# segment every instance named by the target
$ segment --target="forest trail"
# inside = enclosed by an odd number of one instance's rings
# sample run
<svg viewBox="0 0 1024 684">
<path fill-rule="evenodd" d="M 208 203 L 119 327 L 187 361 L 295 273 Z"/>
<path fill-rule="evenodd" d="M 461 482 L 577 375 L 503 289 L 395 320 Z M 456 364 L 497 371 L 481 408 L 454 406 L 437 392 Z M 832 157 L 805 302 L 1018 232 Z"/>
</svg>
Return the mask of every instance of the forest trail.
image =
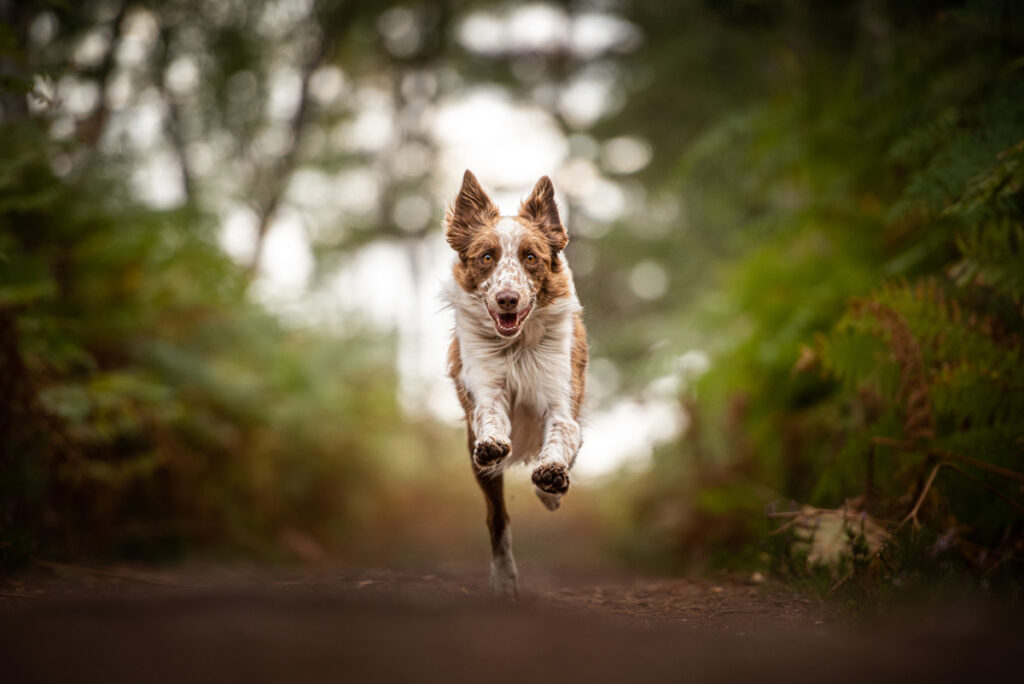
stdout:
<svg viewBox="0 0 1024 684">
<path fill-rule="evenodd" d="M 98 570 L 52 567 L 0 583 L 0 657 L 6 682 L 170 682 L 557 681 L 564 682 L 775 681 L 786 682 L 967 681 L 1010 674 L 1024 631 L 1020 622 L 980 607 L 956 604 L 854 625 L 824 606 L 780 587 L 730 578 L 696 579 L 638 577 L 610 572 L 587 574 L 524 567 L 522 599 L 515 605 L 496 602 L 487 595 L 483 571 L 459 569 L 393 570 L 336 567 L 296 570 L 192 566 L 160 570 L 117 567 Z"/>
</svg>

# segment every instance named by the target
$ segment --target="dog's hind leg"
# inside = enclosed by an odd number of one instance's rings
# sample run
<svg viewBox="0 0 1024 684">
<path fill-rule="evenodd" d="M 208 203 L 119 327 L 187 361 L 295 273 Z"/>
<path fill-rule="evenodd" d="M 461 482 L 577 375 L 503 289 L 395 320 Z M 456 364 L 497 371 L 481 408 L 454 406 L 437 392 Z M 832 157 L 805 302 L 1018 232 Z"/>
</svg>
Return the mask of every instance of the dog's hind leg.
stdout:
<svg viewBox="0 0 1024 684">
<path fill-rule="evenodd" d="M 491 540 L 492 554 L 490 585 L 492 590 L 496 595 L 515 600 L 518 592 L 517 581 L 517 570 L 511 547 L 511 535 L 508 514 L 505 505 L 503 490 L 503 475 L 500 471 L 496 473 L 484 471 L 474 467 L 476 479 L 484 494 L 487 506 L 487 522 Z"/>
</svg>

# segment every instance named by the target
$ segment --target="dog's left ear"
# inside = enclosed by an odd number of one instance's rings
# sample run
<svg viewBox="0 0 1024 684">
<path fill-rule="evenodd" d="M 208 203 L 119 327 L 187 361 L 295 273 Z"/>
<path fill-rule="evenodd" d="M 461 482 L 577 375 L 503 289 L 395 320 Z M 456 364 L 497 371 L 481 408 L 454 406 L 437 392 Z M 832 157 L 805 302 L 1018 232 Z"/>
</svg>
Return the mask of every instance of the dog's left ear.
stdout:
<svg viewBox="0 0 1024 684">
<path fill-rule="evenodd" d="M 519 217 L 532 221 L 544 231 L 554 254 L 564 249 L 568 242 L 567 231 L 561 222 L 554 196 L 554 191 L 552 183 L 549 177 L 545 175 L 540 178 L 533 189 L 530 196 L 520 205 Z"/>
</svg>

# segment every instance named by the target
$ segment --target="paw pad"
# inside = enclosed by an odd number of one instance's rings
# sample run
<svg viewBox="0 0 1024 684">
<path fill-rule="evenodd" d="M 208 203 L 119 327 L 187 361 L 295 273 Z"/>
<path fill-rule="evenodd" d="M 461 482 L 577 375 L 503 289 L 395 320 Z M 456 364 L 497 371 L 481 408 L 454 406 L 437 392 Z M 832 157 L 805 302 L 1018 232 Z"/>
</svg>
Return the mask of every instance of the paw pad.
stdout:
<svg viewBox="0 0 1024 684">
<path fill-rule="evenodd" d="M 532 478 L 533 483 L 539 488 L 544 491 L 553 494 L 561 494 L 567 491 L 569 487 L 569 476 L 566 467 L 560 464 L 546 464 L 538 467 L 533 471 Z"/>
<path fill-rule="evenodd" d="M 488 441 L 480 441 L 476 444 L 473 457 L 477 465 L 485 467 L 494 465 L 507 457 L 510 451 L 510 445 L 504 442 L 494 441 L 486 440 Z"/>
</svg>

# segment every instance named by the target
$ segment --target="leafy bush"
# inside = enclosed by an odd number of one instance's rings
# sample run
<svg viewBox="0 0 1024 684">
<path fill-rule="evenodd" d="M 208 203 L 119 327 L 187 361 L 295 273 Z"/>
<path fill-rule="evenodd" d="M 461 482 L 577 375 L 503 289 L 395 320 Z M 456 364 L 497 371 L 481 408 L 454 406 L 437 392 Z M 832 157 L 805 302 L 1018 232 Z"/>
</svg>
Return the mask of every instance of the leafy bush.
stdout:
<svg viewBox="0 0 1024 684">
<path fill-rule="evenodd" d="M 348 338 L 288 327 L 246 299 L 246 273 L 216 248 L 213 221 L 191 208 L 163 212 L 141 206 L 125 194 L 118 166 L 107 159 L 70 178 L 57 177 L 50 166 L 55 153 L 86 154 L 82 149 L 58 150 L 32 123 L 0 129 L 5 157 L 0 163 L 0 371 L 6 394 L 0 405 L 0 506 L 0 559 L 7 568 L 25 561 L 31 554 L 166 557 L 197 546 L 216 544 L 265 553 L 282 548 L 281 539 L 306 539 L 305 547 L 351 551 L 374 529 L 374 517 L 387 502 L 386 483 L 404 468 L 423 468 L 434 448 L 455 447 L 447 433 L 399 419 L 391 342 L 361 332 Z"/>
<path fill-rule="evenodd" d="M 1024 72 L 1020 69 L 1024 38 L 1010 2 L 930 9 L 912 16 L 873 8 L 872 21 L 851 24 L 852 38 L 840 52 L 810 41 L 794 80 L 701 136 L 684 159 L 684 179 L 701 187 L 704 205 L 747 189 L 725 224 L 708 212 L 700 217 L 735 238 L 719 272 L 722 288 L 692 308 L 688 325 L 714 331 L 706 341 L 715 354 L 713 369 L 696 388 L 702 428 L 657 463 L 653 480 L 693 496 L 694 468 L 728 468 L 750 482 L 766 485 L 778 511 L 797 511 L 801 501 L 832 511 L 858 511 L 881 521 L 889 536 L 883 547 L 903 549 L 890 572 L 871 576 L 891 579 L 934 562 L 934 554 L 908 552 L 907 529 L 921 525 L 962 558 L 961 568 L 980 574 L 1020 567 L 1024 545 L 1020 488 L 1024 478 L 1024 368 L 1022 360 L 1024 245 Z M 766 543 L 761 525 L 751 522 L 744 542 L 752 549 Z M 679 523 L 672 553 L 688 547 L 692 525 Z M 844 563 L 859 558 L 851 540 Z"/>
</svg>

